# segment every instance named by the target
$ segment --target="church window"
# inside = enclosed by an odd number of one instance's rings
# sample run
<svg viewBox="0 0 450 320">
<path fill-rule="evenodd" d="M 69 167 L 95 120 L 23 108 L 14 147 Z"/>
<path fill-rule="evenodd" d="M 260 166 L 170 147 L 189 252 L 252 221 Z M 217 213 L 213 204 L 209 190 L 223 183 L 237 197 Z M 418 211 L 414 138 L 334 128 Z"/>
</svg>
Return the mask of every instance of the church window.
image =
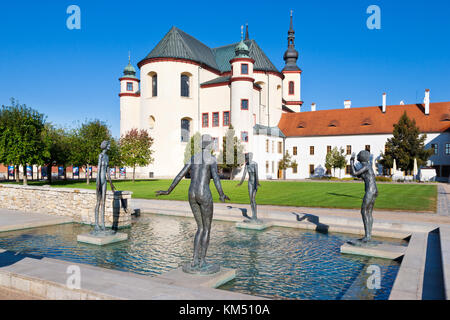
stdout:
<svg viewBox="0 0 450 320">
<path fill-rule="evenodd" d="M 181 96 L 184 97 L 189 97 L 190 92 L 189 87 L 190 82 L 189 81 L 189 76 L 185 74 L 182 74 L 181 77 Z"/>
<path fill-rule="evenodd" d="M 127 91 L 133 91 L 133 83 L 131 82 L 127 82 Z"/>
<path fill-rule="evenodd" d="M 186 119 L 181 119 L 181 142 L 188 142 L 190 138 L 190 120 L 185 118 Z"/>
<path fill-rule="evenodd" d="M 293 164 L 292 166 L 293 174 L 297 174 L 297 166 L 298 168 L 297 164 Z"/>
<path fill-rule="evenodd" d="M 293 155 L 297 155 L 297 147 L 295 147 L 297 146 L 293 147 Z"/>
<path fill-rule="evenodd" d="M 431 144 L 431 148 L 434 150 L 434 154 L 437 155 L 438 153 L 438 144 Z"/>
<path fill-rule="evenodd" d="M 269 161 L 266 161 L 266 173 L 269 173 Z"/>
<path fill-rule="evenodd" d="M 347 145 L 346 148 L 346 153 L 347 155 L 351 155 L 352 151 L 352 149 L 351 145 Z"/>
<path fill-rule="evenodd" d="M 269 153 L 269 141 L 270 140 L 266 139 L 266 152 Z"/>
<path fill-rule="evenodd" d="M 310 146 L 310 155 L 314 155 L 314 146 Z"/>
<path fill-rule="evenodd" d="M 450 143 L 446 143 L 445 148 L 445 153 L 446 155 L 450 155 Z"/>
<path fill-rule="evenodd" d="M 345 175 L 346 173 L 346 175 L 350 175 L 351 173 L 350 165 L 346 165 Z"/>
<path fill-rule="evenodd" d="M 241 99 L 241 110 L 248 110 L 248 101 L 249 103 L 248 99 Z"/>
<path fill-rule="evenodd" d="M 289 95 L 294 95 L 294 83 L 293 81 L 289 81 L 288 90 L 289 88 Z"/>
<path fill-rule="evenodd" d="M 331 151 L 331 146 L 328 145 L 327 148 L 327 153 L 330 153 Z"/>
<path fill-rule="evenodd" d="M 219 113 L 217 112 L 213 112 L 212 117 L 212 126 L 214 127 L 218 127 L 219 125 Z"/>
<path fill-rule="evenodd" d="M 223 114 L 223 126 L 229 126 L 229 120 L 230 120 L 229 118 L 230 112 L 228 111 L 224 111 Z"/>
<path fill-rule="evenodd" d="M 152 94 L 152 97 L 156 97 L 157 95 L 157 83 L 158 83 L 157 79 L 157 75 L 155 72 L 151 77 Z"/>
<path fill-rule="evenodd" d="M 149 119 L 149 129 L 154 129 L 155 123 L 155 118 L 152 116 L 150 116 Z"/>
<path fill-rule="evenodd" d="M 309 172 L 312 176 L 313 175 L 315 171 L 314 164 L 310 164 L 309 167 Z"/>
<path fill-rule="evenodd" d="M 241 74 L 248 74 L 248 64 L 241 64 Z"/>
<path fill-rule="evenodd" d="M 202 127 L 208 127 L 209 125 L 209 114 L 207 113 L 203 113 L 202 116 Z"/>
<path fill-rule="evenodd" d="M 281 154 L 282 152 L 282 142 L 278 142 L 278 153 Z"/>
</svg>

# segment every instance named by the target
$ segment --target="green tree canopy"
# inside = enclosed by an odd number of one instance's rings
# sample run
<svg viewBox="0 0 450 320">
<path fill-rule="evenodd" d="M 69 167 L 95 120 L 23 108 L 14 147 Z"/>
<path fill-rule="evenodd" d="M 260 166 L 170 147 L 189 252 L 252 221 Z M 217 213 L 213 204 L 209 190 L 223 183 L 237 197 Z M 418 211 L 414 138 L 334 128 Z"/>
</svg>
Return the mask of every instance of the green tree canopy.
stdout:
<svg viewBox="0 0 450 320">
<path fill-rule="evenodd" d="M 87 185 L 90 181 L 89 172 L 89 167 L 92 165 L 97 165 L 98 157 L 101 151 L 100 144 L 101 146 L 102 141 L 107 140 L 112 141 L 111 133 L 107 125 L 99 120 L 92 120 L 84 123 L 71 134 L 71 142 L 73 146 L 70 158 L 70 162 L 74 165 L 86 167 Z"/>
<path fill-rule="evenodd" d="M 342 169 L 346 167 L 347 161 L 344 152 L 345 152 L 343 148 L 338 149 L 337 147 L 334 147 L 331 151 L 327 153 L 325 161 L 325 167 L 329 170 L 333 169 L 333 176 L 335 172 L 336 167 L 337 168 Z"/>
<path fill-rule="evenodd" d="M 417 127 L 414 119 L 410 119 L 405 112 L 399 119 L 398 123 L 394 124 L 393 137 L 388 139 L 386 145 L 385 152 L 382 153 L 380 163 L 385 167 L 392 168 L 394 159 L 395 159 L 398 167 L 406 171 L 413 170 L 414 164 L 414 158 L 416 158 L 418 167 L 425 165 L 427 161 L 434 151 L 425 147 L 426 134 L 420 135 L 420 129 Z"/>
<path fill-rule="evenodd" d="M 48 144 L 46 140 L 45 116 L 37 111 L 24 105 L 19 104 L 15 99 L 11 99 L 11 106 L 2 106 L 0 112 L 0 162 L 7 164 L 12 164 L 16 166 L 22 165 L 24 169 L 23 182 L 25 186 L 27 183 L 26 165 L 42 165 L 49 154 L 48 148 Z M 17 178 L 18 173 L 16 168 Z"/>
<path fill-rule="evenodd" d="M 53 165 L 63 165 L 64 171 L 70 163 L 72 151 L 72 139 L 71 134 L 73 133 L 62 128 L 58 128 L 49 123 L 46 125 L 45 136 L 45 140 L 47 144 L 48 153 L 44 160 L 45 164 L 47 164 L 48 180 L 51 184 L 51 169 Z"/>
<path fill-rule="evenodd" d="M 144 130 L 131 129 L 122 136 L 120 140 L 120 150 L 121 158 L 124 164 L 129 167 L 133 167 L 133 181 L 135 181 L 135 172 L 136 166 L 146 166 L 154 161 L 151 156 L 153 152 L 151 149 L 153 142 L 153 138 L 149 136 L 148 132 Z"/>
</svg>

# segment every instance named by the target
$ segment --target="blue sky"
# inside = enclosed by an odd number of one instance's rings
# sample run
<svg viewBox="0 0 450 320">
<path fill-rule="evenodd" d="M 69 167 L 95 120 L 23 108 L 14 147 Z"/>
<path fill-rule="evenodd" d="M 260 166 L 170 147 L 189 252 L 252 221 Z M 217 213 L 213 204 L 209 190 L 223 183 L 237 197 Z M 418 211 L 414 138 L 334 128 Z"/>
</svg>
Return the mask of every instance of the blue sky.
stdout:
<svg viewBox="0 0 450 320">
<path fill-rule="evenodd" d="M 48 120 L 56 124 L 71 127 L 79 121 L 97 118 L 107 122 L 116 137 L 119 133 L 119 78 L 127 62 L 129 49 L 134 66 L 144 58 L 173 24 L 213 48 L 240 40 L 240 26 L 248 21 L 250 37 L 254 38 L 279 70 L 285 65 L 282 57 L 286 48 L 289 23 L 289 10 L 294 10 L 294 26 L 296 33 L 296 47 L 300 54 L 298 64 L 302 70 L 302 99 L 307 110 L 312 102 L 316 102 L 318 109 L 342 108 L 344 99 L 352 99 L 352 106 L 371 106 L 381 104 L 381 94 L 386 91 L 388 95 L 388 104 L 398 104 L 400 100 L 410 103 L 421 102 L 425 88 L 430 88 L 432 101 L 450 101 L 450 1 L 395 0 L 295 1 L 144 1 L 55 0 L 51 1 L 3 1 L 0 5 L 0 104 L 8 104 L 10 96 L 48 115 Z M 81 30 L 70 30 L 66 28 L 67 6 L 75 4 L 81 8 Z M 366 27 L 367 7 L 374 4 L 381 8 L 381 30 L 370 30 Z"/>
</svg>

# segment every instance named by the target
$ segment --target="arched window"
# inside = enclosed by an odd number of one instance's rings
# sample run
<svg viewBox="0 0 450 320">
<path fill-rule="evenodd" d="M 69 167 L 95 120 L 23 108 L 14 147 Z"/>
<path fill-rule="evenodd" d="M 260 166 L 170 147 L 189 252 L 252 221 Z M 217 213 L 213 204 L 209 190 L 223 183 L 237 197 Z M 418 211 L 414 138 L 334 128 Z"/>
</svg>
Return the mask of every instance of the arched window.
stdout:
<svg viewBox="0 0 450 320">
<path fill-rule="evenodd" d="M 158 84 L 157 74 L 155 72 L 151 72 L 148 74 L 150 78 L 150 85 L 151 95 L 152 97 L 156 97 L 157 95 L 157 82 Z"/>
<path fill-rule="evenodd" d="M 184 97 L 189 97 L 190 95 L 190 75 L 185 73 L 180 75 L 182 76 L 180 77 L 181 81 L 181 96 Z"/>
<path fill-rule="evenodd" d="M 294 94 L 294 83 L 293 81 L 289 81 L 289 85 L 288 83 L 289 89 L 289 94 L 292 95 Z"/>
<path fill-rule="evenodd" d="M 190 138 L 190 122 L 191 122 L 189 118 L 185 118 L 181 119 L 181 142 L 188 142 Z"/>
<path fill-rule="evenodd" d="M 149 119 L 149 129 L 154 129 L 155 124 L 155 120 L 154 116 L 150 116 Z"/>
</svg>

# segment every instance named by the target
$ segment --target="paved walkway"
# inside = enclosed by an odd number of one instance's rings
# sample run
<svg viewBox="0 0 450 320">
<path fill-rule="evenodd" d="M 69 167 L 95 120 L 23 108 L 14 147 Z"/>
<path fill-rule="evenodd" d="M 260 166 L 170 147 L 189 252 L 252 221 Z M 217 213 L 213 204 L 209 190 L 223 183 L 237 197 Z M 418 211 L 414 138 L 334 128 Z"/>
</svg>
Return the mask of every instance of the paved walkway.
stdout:
<svg viewBox="0 0 450 320">
<path fill-rule="evenodd" d="M 446 216 L 450 216 L 450 184 L 446 183 L 439 183 L 438 185 L 438 189 L 437 210 L 437 214 Z"/>
<path fill-rule="evenodd" d="M 2 209 L 0 207 L 0 232 L 16 230 L 30 228 L 46 226 L 65 223 L 73 222 L 72 218 L 39 213 L 27 213 L 19 211 L 14 210 Z"/>
</svg>

